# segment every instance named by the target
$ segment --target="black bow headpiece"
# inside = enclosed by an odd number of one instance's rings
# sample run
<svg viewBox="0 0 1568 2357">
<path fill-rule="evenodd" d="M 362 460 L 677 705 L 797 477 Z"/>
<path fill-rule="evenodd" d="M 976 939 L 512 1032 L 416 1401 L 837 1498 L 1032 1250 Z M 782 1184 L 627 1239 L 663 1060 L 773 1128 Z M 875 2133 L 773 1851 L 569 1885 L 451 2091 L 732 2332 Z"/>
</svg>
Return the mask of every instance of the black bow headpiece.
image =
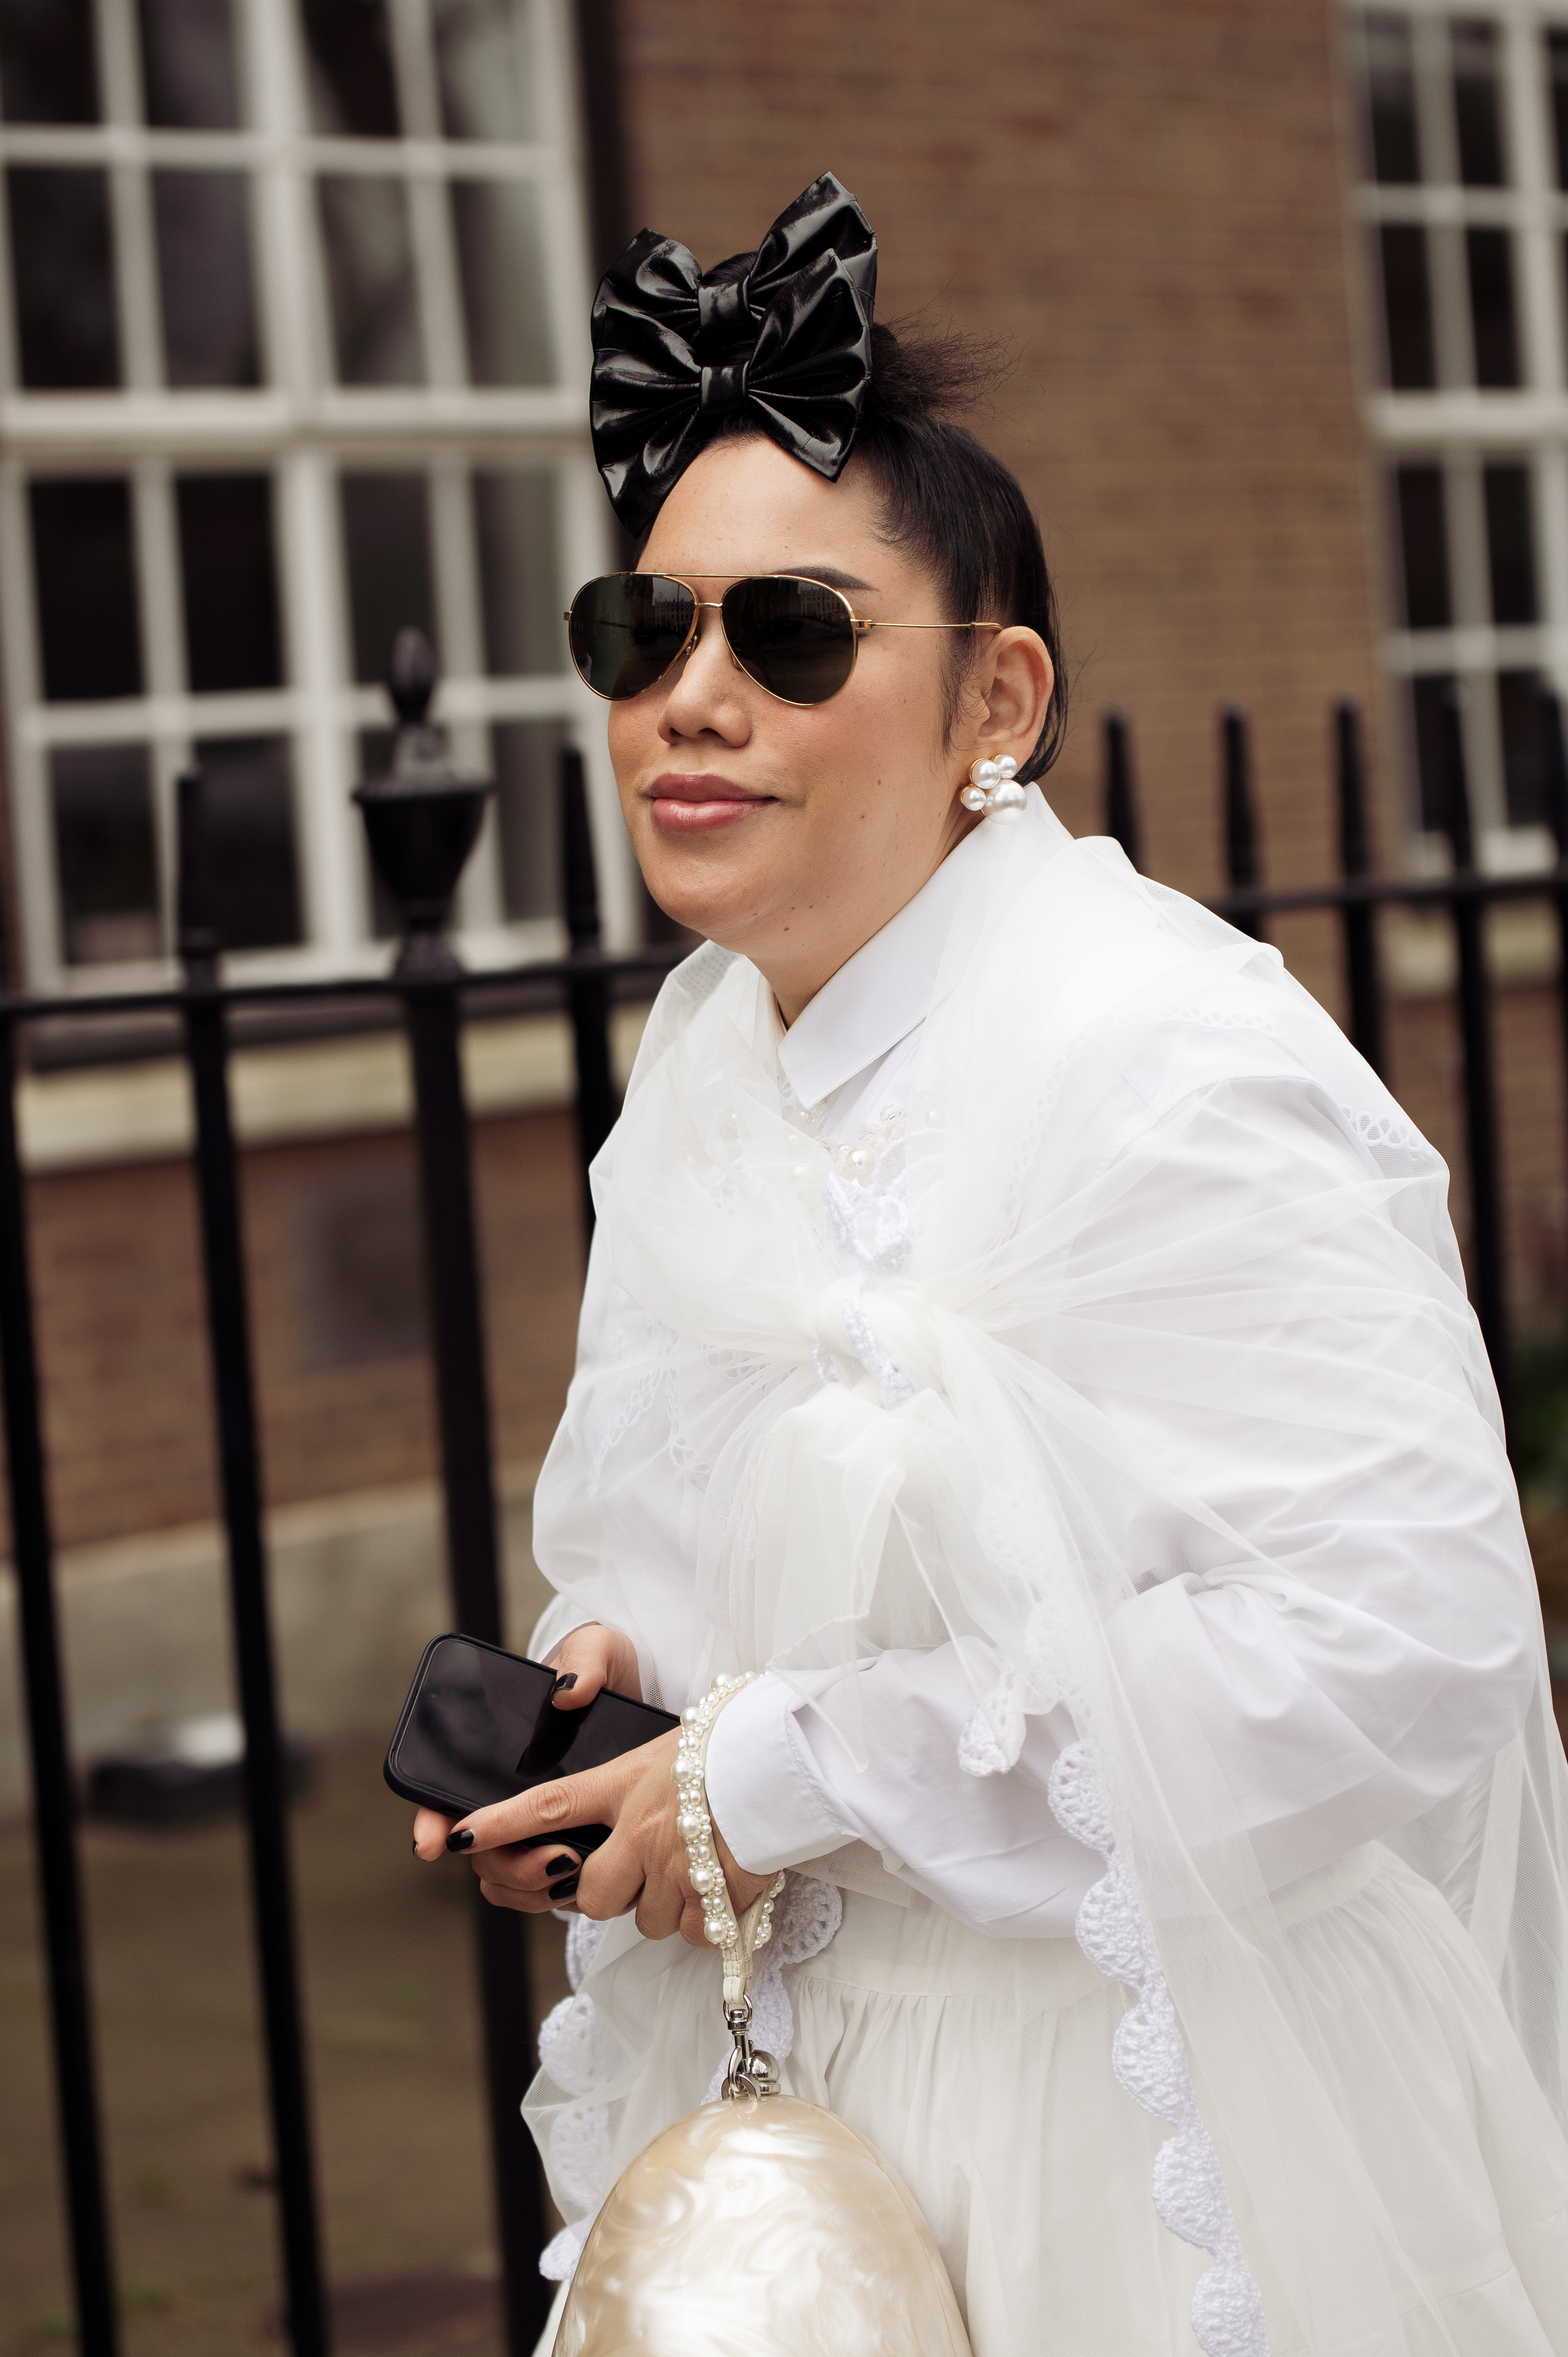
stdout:
<svg viewBox="0 0 1568 2357">
<path fill-rule="evenodd" d="M 830 480 L 836 480 L 850 455 L 868 385 L 876 266 L 875 238 L 852 195 L 828 172 L 779 216 L 756 254 L 738 256 L 703 274 L 686 247 L 645 229 L 600 282 L 593 309 L 592 433 L 596 459 L 618 519 L 635 535 L 647 530 L 673 484 L 729 414 L 744 408 L 780 447 Z"/>
</svg>

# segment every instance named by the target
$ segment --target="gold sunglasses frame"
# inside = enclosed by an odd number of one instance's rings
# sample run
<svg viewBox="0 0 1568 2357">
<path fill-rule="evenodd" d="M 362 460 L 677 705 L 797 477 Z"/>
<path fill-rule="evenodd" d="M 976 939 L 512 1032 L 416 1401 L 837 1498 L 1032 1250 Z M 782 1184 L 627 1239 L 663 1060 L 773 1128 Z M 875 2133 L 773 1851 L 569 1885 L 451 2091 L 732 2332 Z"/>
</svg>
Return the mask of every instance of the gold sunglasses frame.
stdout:
<svg viewBox="0 0 1568 2357">
<path fill-rule="evenodd" d="M 843 691 L 853 679 L 864 634 L 874 630 L 1002 630 L 1007 626 L 993 622 L 897 622 L 865 620 L 856 616 L 844 592 L 812 576 L 787 573 L 735 576 L 714 573 L 700 573 L 686 576 L 635 569 L 594 577 L 581 587 L 562 618 L 569 627 L 578 601 L 600 581 L 642 577 L 672 581 L 691 591 L 695 605 L 691 626 L 679 651 L 639 694 L 656 685 L 689 654 L 700 630 L 701 615 L 709 609 L 720 613 L 720 627 L 733 663 L 763 693 L 794 709 L 817 709 Z M 696 595 L 696 582 L 725 578 L 733 587 L 750 581 L 774 580 L 800 582 L 838 598 L 850 620 L 852 661 L 844 680 L 828 697 L 804 701 L 784 697 L 756 677 L 737 653 L 724 629 L 722 600 L 703 601 Z M 593 687 L 574 662 L 574 670 L 590 692 L 605 701 L 633 701 L 634 697 L 614 698 Z"/>
</svg>

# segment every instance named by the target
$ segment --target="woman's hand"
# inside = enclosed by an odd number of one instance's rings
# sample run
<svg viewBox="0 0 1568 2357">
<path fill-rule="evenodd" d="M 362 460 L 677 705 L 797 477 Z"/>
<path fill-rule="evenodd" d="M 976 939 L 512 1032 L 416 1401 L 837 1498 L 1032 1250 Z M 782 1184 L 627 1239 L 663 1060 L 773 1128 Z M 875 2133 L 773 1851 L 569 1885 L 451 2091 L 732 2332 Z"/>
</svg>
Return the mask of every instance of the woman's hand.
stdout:
<svg viewBox="0 0 1568 2357">
<path fill-rule="evenodd" d="M 488 1901 L 536 1914 L 566 1906 L 598 1921 L 635 1910 L 638 1927 L 648 1938 L 665 1938 L 678 1930 L 693 1945 L 704 1944 L 701 1898 L 692 1889 L 685 1846 L 677 1825 L 678 1797 L 671 1772 L 678 1734 L 673 1730 L 604 1766 L 545 1784 L 455 1821 L 422 1808 L 415 1819 L 414 1850 L 425 1861 L 441 1857 L 455 1834 L 454 1846 L 467 1852 Z M 571 1633 L 547 1659 L 574 1685 L 557 1688 L 555 1708 L 582 1708 L 606 1684 L 640 1698 L 635 1648 L 622 1632 L 592 1623 Z M 578 1852 L 558 1840 L 523 1850 L 516 1845 L 560 1827 L 608 1823 L 611 1837 L 583 1864 Z M 773 1878 L 750 1874 L 735 1860 L 715 1824 L 715 1845 L 737 1914 L 760 1895 Z"/>
<path fill-rule="evenodd" d="M 545 1656 L 545 1665 L 556 1669 L 557 1682 L 552 1706 L 567 1711 L 582 1709 L 606 1686 L 640 1701 L 640 1678 L 635 1644 L 623 1631 L 600 1624 L 587 1622 L 573 1631 Z M 413 1851 L 427 1863 L 444 1855 L 449 1835 L 458 1820 L 422 1807 L 415 1813 Z M 569 1867 L 581 1863 L 575 1850 L 553 1850 L 537 1853 L 542 1876 L 547 1865 L 554 1865 L 556 1884 L 571 1879 Z M 559 1904 L 559 1892 L 548 1904 Z M 603 1822 L 581 1818 L 575 1822 Z"/>
<path fill-rule="evenodd" d="M 602 1624 L 586 1623 L 575 1630 L 546 1655 L 546 1663 L 557 1671 L 557 1685 L 553 1700 L 555 1708 L 571 1710 L 584 1708 L 605 1686 L 638 1700 L 642 1699 L 637 1651 L 632 1640 L 623 1631 Z"/>
<path fill-rule="evenodd" d="M 533 1914 L 569 1903 L 579 1912 L 599 1921 L 635 1910 L 637 1926 L 648 1938 L 661 1939 L 678 1931 L 693 1945 L 704 1945 L 702 1901 L 691 1885 L 687 1855 L 677 1824 L 678 1797 L 671 1772 L 679 1735 L 673 1730 L 602 1767 L 540 1787 L 470 1814 L 456 1829 L 456 1842 L 467 1852 L 488 1901 Z M 579 1874 L 548 1872 L 553 1858 L 577 1855 L 561 1845 L 521 1850 L 513 1845 L 560 1825 L 609 1823 L 611 1837 L 583 1864 Z M 735 1861 L 715 1833 L 716 1846 L 737 1912 L 761 1894 L 772 1878 L 750 1875 Z"/>
</svg>

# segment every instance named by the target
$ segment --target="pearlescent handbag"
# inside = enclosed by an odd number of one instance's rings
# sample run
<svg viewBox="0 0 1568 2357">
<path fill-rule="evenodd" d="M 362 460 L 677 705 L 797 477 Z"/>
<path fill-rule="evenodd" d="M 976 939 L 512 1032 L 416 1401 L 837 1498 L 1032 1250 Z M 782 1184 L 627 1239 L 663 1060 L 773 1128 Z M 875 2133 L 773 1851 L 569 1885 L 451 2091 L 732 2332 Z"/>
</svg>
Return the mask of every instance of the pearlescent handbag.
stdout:
<svg viewBox="0 0 1568 2357">
<path fill-rule="evenodd" d="M 703 1900 L 706 1934 L 724 1954 L 724 2016 L 734 2042 L 719 2101 L 691 2113 L 657 2136 L 615 2183 L 585 2244 L 553 2344 L 553 2357 L 972 2357 L 953 2290 L 928 2224 L 901 2179 L 867 2141 L 829 2111 L 782 2094 L 777 2063 L 749 2041 L 754 1955 L 768 1941 L 781 1877 L 736 1921 L 714 1847 L 702 1777 L 707 1736 L 719 1709 L 746 1680 L 721 1678 L 704 1702 L 688 1711 L 675 1769 L 693 1886 Z"/>
</svg>

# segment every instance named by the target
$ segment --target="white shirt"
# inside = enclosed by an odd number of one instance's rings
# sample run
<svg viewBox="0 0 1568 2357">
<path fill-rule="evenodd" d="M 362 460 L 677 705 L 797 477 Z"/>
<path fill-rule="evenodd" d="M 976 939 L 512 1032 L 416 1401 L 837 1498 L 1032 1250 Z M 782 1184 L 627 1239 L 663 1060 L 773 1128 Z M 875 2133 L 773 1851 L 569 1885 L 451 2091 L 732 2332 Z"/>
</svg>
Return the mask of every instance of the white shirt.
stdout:
<svg viewBox="0 0 1568 2357">
<path fill-rule="evenodd" d="M 1082 1469 L 1140 1589 L 1116 1633 L 1119 1646 L 1180 1683 L 1245 1813 L 1268 1879 L 1277 1886 L 1410 1819 L 1457 1789 L 1515 1730 L 1530 1691 L 1540 1628 L 1531 1586 L 1520 1576 L 1517 1517 L 1494 1483 L 1464 1468 L 1348 1436 L 1338 1446 L 1322 1435 L 1162 1405 L 1146 1437 L 1151 1451 L 1179 1449 L 1196 1489 L 1222 1507 L 1227 1521 L 1311 1583 L 1316 1608 L 1281 1609 L 1250 1564 L 1200 1559 L 1188 1529 L 1102 1469 Z M 950 1648 L 881 1653 L 860 1670 L 868 1768 L 855 1770 L 832 1731 L 780 1679 L 764 1674 L 725 1709 L 708 1746 L 707 1791 L 714 1819 L 742 1865 L 763 1873 L 866 1843 L 890 1874 L 968 1922 L 999 1936 L 1065 1937 L 1100 1862 L 1056 1825 L 1044 1784 L 1072 1725 L 1064 1710 L 1030 1721 L 1022 1756 L 1007 1773 L 977 1779 L 960 1769 L 958 1745 L 976 1699 Z M 781 1109 L 824 1141 L 875 1155 L 876 1136 L 907 1105 L 931 992 L 978 834 L 958 847 L 918 896 L 828 982 L 777 1044 Z M 1334 1153 L 1305 1093 L 1283 1085 L 1215 1093 L 1174 1155 L 1145 1241 L 1180 1227 L 1186 1203 L 1255 1205 L 1275 1171 Z M 696 1508 L 690 1476 L 668 1455 L 648 1464 L 639 1559 L 618 1569 L 634 1610 L 646 1691 L 674 1708 L 689 1699 Z M 595 1255 L 585 1301 L 578 1367 L 618 1355 L 618 1329 L 641 1317 Z M 1322 1243 L 1325 1286 L 1365 1281 L 1332 1235 Z M 580 1615 L 562 1602 L 539 1624 L 534 1651 L 554 1644 Z M 1387 1361 L 1397 1371 L 1402 1338 L 1393 1333 Z"/>
</svg>

